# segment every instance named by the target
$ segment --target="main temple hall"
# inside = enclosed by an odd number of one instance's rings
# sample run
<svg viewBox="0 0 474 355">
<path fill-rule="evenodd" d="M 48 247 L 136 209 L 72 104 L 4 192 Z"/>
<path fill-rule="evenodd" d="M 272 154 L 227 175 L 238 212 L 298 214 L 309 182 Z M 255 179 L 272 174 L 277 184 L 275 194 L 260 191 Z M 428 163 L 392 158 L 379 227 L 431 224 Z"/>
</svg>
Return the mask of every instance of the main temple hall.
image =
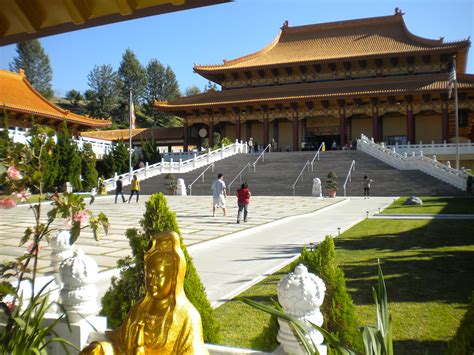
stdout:
<svg viewBox="0 0 474 355">
<path fill-rule="evenodd" d="M 183 118 L 183 131 L 185 150 L 189 145 L 200 146 L 203 138 L 208 138 L 209 146 L 213 145 L 213 133 L 217 132 L 231 139 L 250 140 L 265 145 L 275 140 L 281 150 L 313 149 L 323 142 L 341 147 L 352 143 L 363 134 L 388 144 L 451 141 L 455 138 L 454 100 L 448 96 L 448 77 L 454 61 L 456 65 L 459 103 L 459 130 L 460 141 L 474 140 L 474 75 L 466 73 L 467 57 L 470 44 L 470 39 L 448 42 L 443 39 L 428 39 L 417 36 L 408 30 L 401 11 L 396 9 L 394 15 L 291 27 L 286 21 L 275 39 L 260 51 L 215 65 L 194 65 L 194 72 L 220 85 L 223 90 L 179 98 L 170 102 L 155 102 L 156 109 Z"/>
</svg>

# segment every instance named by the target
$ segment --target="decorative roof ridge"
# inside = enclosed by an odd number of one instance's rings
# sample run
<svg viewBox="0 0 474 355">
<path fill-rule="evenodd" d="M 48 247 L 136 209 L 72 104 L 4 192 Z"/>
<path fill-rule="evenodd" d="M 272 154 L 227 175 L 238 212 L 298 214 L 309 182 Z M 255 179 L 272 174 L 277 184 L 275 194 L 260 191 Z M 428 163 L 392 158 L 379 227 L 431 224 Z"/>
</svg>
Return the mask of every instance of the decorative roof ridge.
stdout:
<svg viewBox="0 0 474 355">
<path fill-rule="evenodd" d="M 110 120 L 106 120 L 102 119 L 94 118 L 87 115 L 79 115 L 72 112 L 66 109 L 64 109 L 54 104 L 47 99 L 40 93 L 35 89 L 27 79 L 25 73 L 23 69 L 20 69 L 19 74 L 11 71 L 0 69 L 0 76 L 7 76 L 13 79 L 23 82 L 33 94 L 46 104 L 63 115 L 66 119 L 71 118 L 77 118 L 89 120 L 93 122 L 111 122 Z"/>
<path fill-rule="evenodd" d="M 273 41 L 263 48 L 255 52 L 239 57 L 230 60 L 224 59 L 223 64 L 205 65 L 197 65 L 195 64 L 193 69 L 195 72 L 200 70 L 201 68 L 205 69 L 206 68 L 221 67 L 226 65 L 230 65 L 240 63 L 254 58 L 264 54 L 268 52 L 277 45 L 283 32 L 284 26 L 281 29 L 281 30 L 273 40 Z"/>
</svg>

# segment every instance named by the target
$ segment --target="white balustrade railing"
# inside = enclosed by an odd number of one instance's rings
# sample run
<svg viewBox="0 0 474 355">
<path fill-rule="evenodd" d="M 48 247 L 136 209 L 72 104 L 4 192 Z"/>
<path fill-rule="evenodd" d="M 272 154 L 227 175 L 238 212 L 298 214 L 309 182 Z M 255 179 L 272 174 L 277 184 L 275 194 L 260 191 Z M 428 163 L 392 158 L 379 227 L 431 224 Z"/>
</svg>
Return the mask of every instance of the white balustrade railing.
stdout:
<svg viewBox="0 0 474 355">
<path fill-rule="evenodd" d="M 110 141 L 85 137 L 80 137 L 77 139 L 74 138 L 72 139 L 77 145 L 80 151 L 83 149 L 85 142 L 91 145 L 92 149 L 95 154 L 97 159 L 102 159 L 104 155 L 108 154 L 112 148 L 113 144 Z M 9 129 L 8 131 L 10 139 L 12 139 L 14 143 L 19 143 L 24 144 L 28 143 L 28 131 L 26 130 L 24 131 L 16 128 L 14 129 Z M 57 142 L 57 136 L 54 137 L 55 142 Z"/>
<path fill-rule="evenodd" d="M 144 168 L 137 169 L 129 173 L 125 173 L 120 175 L 116 175 L 112 178 L 103 181 L 103 182 L 108 192 L 115 188 L 115 182 L 121 175 L 123 182 L 123 186 L 129 185 L 132 177 L 136 174 L 139 180 L 143 180 L 149 178 L 162 174 L 173 173 L 185 173 L 213 163 L 230 156 L 242 153 L 247 153 L 248 147 L 246 143 L 241 141 L 237 141 L 229 146 L 221 146 L 221 148 L 214 150 L 210 150 L 205 154 L 199 155 L 195 154 L 191 159 L 175 161 L 171 158 L 170 161 L 153 164 L 150 165 L 146 164 Z"/>
<path fill-rule="evenodd" d="M 348 182 L 351 182 L 352 180 L 352 172 L 355 171 L 355 160 L 353 160 L 350 167 L 344 183 L 343 187 L 344 195 L 345 198 L 346 194 L 346 189 Z"/>
<path fill-rule="evenodd" d="M 357 145 L 357 149 L 362 151 L 400 170 L 418 170 L 423 172 L 445 182 L 462 190 L 465 191 L 467 186 L 467 181 L 469 174 L 463 170 L 459 170 L 452 168 L 448 165 L 441 163 L 435 159 L 432 159 L 424 155 L 424 151 L 419 151 L 418 154 L 414 151 L 409 155 L 405 152 L 403 155 L 396 152 L 396 148 L 392 147 L 391 149 L 387 148 L 384 144 L 376 144 L 373 140 L 361 134 L 361 139 L 358 139 Z"/>
<path fill-rule="evenodd" d="M 403 144 L 387 145 L 387 148 L 392 149 L 394 148 L 397 153 L 402 154 L 406 153 L 410 156 L 414 152 L 416 153 L 422 151 L 426 155 L 456 155 L 456 143 L 436 143 L 433 141 L 430 143 L 425 143 L 421 142 L 418 144 Z M 465 143 L 459 143 L 459 154 L 474 154 L 474 144 L 469 141 Z"/>
</svg>

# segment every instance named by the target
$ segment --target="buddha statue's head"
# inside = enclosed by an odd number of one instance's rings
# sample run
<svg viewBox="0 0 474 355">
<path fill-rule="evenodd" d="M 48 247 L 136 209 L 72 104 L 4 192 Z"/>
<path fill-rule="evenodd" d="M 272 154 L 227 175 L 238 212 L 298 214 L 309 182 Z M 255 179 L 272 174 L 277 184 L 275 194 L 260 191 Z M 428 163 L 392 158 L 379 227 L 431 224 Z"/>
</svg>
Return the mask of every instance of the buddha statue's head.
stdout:
<svg viewBox="0 0 474 355">
<path fill-rule="evenodd" d="M 183 291 L 184 277 L 186 270 L 186 264 L 184 255 L 181 249 L 179 236 L 174 232 L 162 232 L 155 235 L 152 239 L 152 243 L 151 247 L 145 255 L 145 285 L 147 297 L 157 300 L 162 300 L 171 298 L 175 299 Z"/>
</svg>

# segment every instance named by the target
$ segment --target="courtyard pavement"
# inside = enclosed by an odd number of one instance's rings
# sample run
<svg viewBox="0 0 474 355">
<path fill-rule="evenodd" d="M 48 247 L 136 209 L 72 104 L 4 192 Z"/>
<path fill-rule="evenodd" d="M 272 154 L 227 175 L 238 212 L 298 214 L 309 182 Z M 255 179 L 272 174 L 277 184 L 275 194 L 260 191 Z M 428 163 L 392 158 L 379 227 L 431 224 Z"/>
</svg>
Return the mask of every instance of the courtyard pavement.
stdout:
<svg viewBox="0 0 474 355">
<path fill-rule="evenodd" d="M 311 197 L 284 197 L 256 196 L 252 198 L 248 222 L 237 224 L 236 219 L 237 210 L 235 197 L 228 197 L 228 217 L 222 217 L 222 211 L 218 211 L 218 217 L 211 217 L 211 196 L 166 196 L 170 207 L 176 213 L 179 226 L 186 245 L 205 287 L 210 301 L 214 307 L 239 293 L 258 281 L 292 261 L 299 253 L 303 245 L 321 241 L 328 234 L 335 236 L 366 217 L 370 217 L 394 201 L 392 197 L 322 199 Z M 125 229 L 139 227 L 139 222 L 145 210 L 145 202 L 149 196 L 141 196 L 139 203 L 125 204 L 121 203 L 115 204 L 112 196 L 97 198 L 91 209 L 96 213 L 102 211 L 110 218 L 110 230 L 108 235 L 101 238 L 99 242 L 94 241 L 90 232 L 84 231 L 77 242 L 77 246 L 82 249 L 99 264 L 99 299 L 109 286 L 111 277 L 117 273 L 116 266 L 117 260 L 130 254 L 128 242 L 125 236 Z M 25 247 L 17 246 L 25 228 L 33 224 L 32 212 L 25 206 L 20 206 L 14 209 L 0 211 L 0 262 L 24 254 Z M 49 258 L 50 250 L 47 246 L 40 254 L 39 266 L 40 274 L 46 275 L 51 271 Z M 64 222 L 59 219 L 55 226 L 62 229 Z M 43 213 L 50 209 L 50 205 L 43 205 Z"/>
</svg>

